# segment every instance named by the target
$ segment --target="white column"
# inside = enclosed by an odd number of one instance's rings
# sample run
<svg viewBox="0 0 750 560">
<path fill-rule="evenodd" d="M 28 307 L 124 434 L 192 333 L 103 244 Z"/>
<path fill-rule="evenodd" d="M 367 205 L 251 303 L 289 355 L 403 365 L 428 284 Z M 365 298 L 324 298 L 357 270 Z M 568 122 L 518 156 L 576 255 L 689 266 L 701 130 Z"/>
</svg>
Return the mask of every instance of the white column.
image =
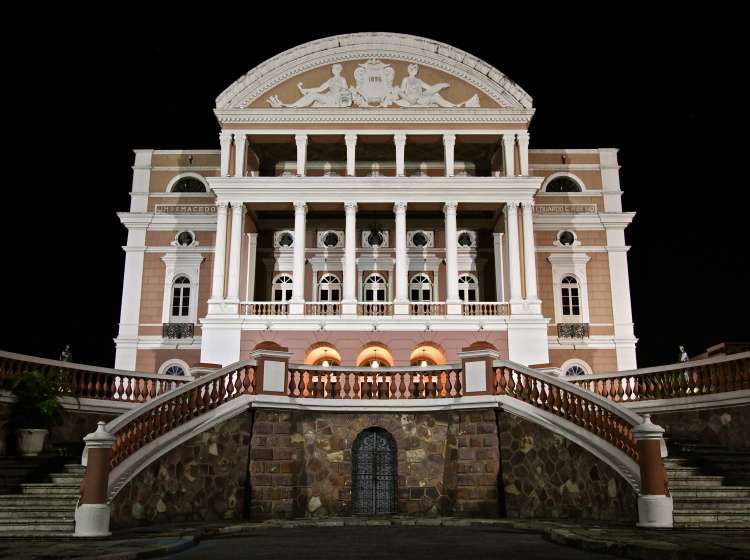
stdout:
<svg viewBox="0 0 750 560">
<path fill-rule="evenodd" d="M 217 210 L 217 223 L 215 239 L 214 261 L 212 281 L 212 299 L 219 301 L 223 299 L 224 287 L 224 278 L 226 251 L 227 208 L 227 203 L 223 201 L 216 202 Z"/>
<path fill-rule="evenodd" d="M 445 226 L 446 284 L 446 301 L 448 314 L 461 314 L 461 302 L 458 292 L 458 269 L 457 248 L 458 244 L 457 235 L 457 227 L 456 216 L 458 203 L 454 201 L 444 203 Z"/>
<path fill-rule="evenodd" d="M 347 159 L 346 170 L 347 176 L 356 176 L 356 154 L 357 134 L 345 134 L 346 151 Z"/>
<path fill-rule="evenodd" d="M 515 134 L 502 134 L 502 140 L 503 156 L 505 177 L 506 176 L 510 177 L 515 175 L 515 168 L 514 146 Z"/>
<path fill-rule="evenodd" d="M 407 203 L 403 201 L 399 201 L 394 204 L 395 222 L 396 251 L 395 266 L 395 285 L 396 289 L 394 301 L 394 314 L 408 314 L 409 309 L 408 302 L 407 286 L 408 282 L 408 260 L 406 244 L 406 213 Z"/>
<path fill-rule="evenodd" d="M 229 168 L 231 144 L 232 134 L 229 132 L 220 132 L 220 147 L 221 151 L 220 158 L 220 172 L 221 176 L 229 176 Z"/>
<path fill-rule="evenodd" d="M 539 305 L 539 300 L 537 291 L 536 260 L 535 243 L 533 225 L 533 201 L 522 202 L 523 236 L 524 234 L 524 270 L 526 293 L 526 298 L 530 313 L 540 313 L 542 309 L 536 309 Z"/>
<path fill-rule="evenodd" d="M 529 132 L 523 132 L 517 134 L 519 150 L 520 170 L 520 176 L 529 176 L 529 155 L 528 151 L 529 143 Z"/>
<path fill-rule="evenodd" d="M 615 344 L 618 370 L 628 370 L 637 368 L 635 347 L 636 343 L 632 316 L 627 255 L 628 248 L 625 243 L 624 230 L 624 225 L 619 223 L 609 226 L 605 225 L 607 240 L 607 249 L 610 274 L 612 308 L 614 323 Z"/>
<path fill-rule="evenodd" d="M 454 152 L 456 136 L 453 134 L 443 134 L 445 172 L 445 174 L 448 178 L 454 176 Z"/>
<path fill-rule="evenodd" d="M 503 283 L 503 254 L 502 249 L 503 237 L 504 233 L 493 233 L 493 244 L 494 266 L 496 290 L 496 301 L 505 301 L 505 297 Z"/>
<path fill-rule="evenodd" d="M 257 261 L 257 233 L 248 233 L 248 246 L 247 261 L 246 296 L 246 301 L 254 301 L 254 296 Z"/>
<path fill-rule="evenodd" d="M 128 230 L 127 245 L 124 249 L 126 254 L 123 284 L 121 311 L 118 334 L 116 342 L 115 369 L 136 370 L 136 364 L 143 271 L 147 223 L 127 223 Z"/>
<path fill-rule="evenodd" d="M 305 176 L 306 159 L 307 153 L 306 154 L 308 137 L 304 134 L 295 134 L 295 139 L 297 151 L 297 176 Z"/>
<path fill-rule="evenodd" d="M 307 206 L 304 202 L 294 202 L 295 215 L 294 230 L 293 253 L 293 285 L 292 298 L 290 308 L 290 314 L 303 314 L 304 310 L 305 254 L 306 218 Z"/>
<path fill-rule="evenodd" d="M 345 209 L 345 248 L 343 268 L 343 288 L 342 313 L 348 315 L 352 315 L 356 314 L 356 304 L 357 300 L 356 289 L 356 221 L 357 203 L 353 201 L 349 201 L 344 203 Z"/>
<path fill-rule="evenodd" d="M 244 176 L 246 153 L 246 142 L 247 138 L 244 133 L 237 133 L 235 136 L 235 163 L 234 176 Z"/>
<path fill-rule="evenodd" d="M 517 304 L 521 303 L 521 284 L 519 242 L 517 208 L 519 203 L 513 202 L 507 202 L 504 210 L 506 219 L 505 224 L 508 247 L 509 287 L 509 302 L 513 304 Z"/>
<path fill-rule="evenodd" d="M 405 176 L 405 166 L 404 162 L 405 154 L 406 134 L 394 134 L 394 140 L 396 151 L 396 176 L 401 177 Z"/>
<path fill-rule="evenodd" d="M 239 293 L 241 254 L 241 247 L 242 235 L 244 227 L 244 215 L 246 211 L 244 204 L 240 203 L 232 203 L 232 218 L 230 248 L 228 276 L 227 299 L 233 303 L 239 302 Z"/>
</svg>

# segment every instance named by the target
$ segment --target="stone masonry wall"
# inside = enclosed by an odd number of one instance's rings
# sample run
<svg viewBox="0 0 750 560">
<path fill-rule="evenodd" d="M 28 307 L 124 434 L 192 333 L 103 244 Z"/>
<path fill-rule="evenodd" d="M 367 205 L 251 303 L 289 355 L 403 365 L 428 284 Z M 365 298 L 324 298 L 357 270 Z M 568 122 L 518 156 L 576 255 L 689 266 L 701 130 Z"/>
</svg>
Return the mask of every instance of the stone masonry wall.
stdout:
<svg viewBox="0 0 750 560">
<path fill-rule="evenodd" d="M 195 437 L 169 452 L 143 470 L 116 496 L 112 505 L 112 527 L 119 528 L 156 523 L 170 523 L 192 521 L 241 520 L 246 500 L 246 485 L 251 426 L 251 414 L 247 413 L 225 422 Z"/>
<path fill-rule="evenodd" d="M 498 431 L 500 435 L 500 453 L 505 510 L 508 517 L 523 518 L 557 518 L 633 522 L 636 516 L 636 495 L 633 489 L 618 473 L 579 446 L 537 425 L 504 412 L 498 412 Z"/>
<path fill-rule="evenodd" d="M 341 515 L 350 515 L 352 508 L 352 443 L 362 430 L 375 426 L 386 429 L 396 440 L 400 513 L 428 515 L 474 514 L 497 515 L 497 475 L 499 470 L 496 428 L 493 411 L 405 414 L 364 414 L 258 411 L 254 427 L 250 465 L 251 487 L 251 515 L 256 518 Z"/>
<path fill-rule="evenodd" d="M 704 410 L 685 410 L 677 412 L 653 414 L 652 421 L 665 429 L 667 437 L 680 441 L 700 441 L 701 443 L 722 445 L 734 450 L 750 450 L 750 406 L 738 406 Z"/>
</svg>

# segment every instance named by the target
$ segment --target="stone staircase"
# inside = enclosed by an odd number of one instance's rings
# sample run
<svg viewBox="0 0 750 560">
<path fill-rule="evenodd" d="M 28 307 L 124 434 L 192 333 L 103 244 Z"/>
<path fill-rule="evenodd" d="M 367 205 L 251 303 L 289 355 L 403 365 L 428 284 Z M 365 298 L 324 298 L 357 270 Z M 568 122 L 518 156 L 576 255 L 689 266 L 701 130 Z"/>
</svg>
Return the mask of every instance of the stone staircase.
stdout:
<svg viewBox="0 0 750 560">
<path fill-rule="evenodd" d="M 74 528 L 74 512 L 80 489 L 80 485 L 85 468 L 77 464 L 65 464 L 62 472 L 56 472 L 47 476 L 48 482 L 19 482 L 17 490 L 21 492 L 0 494 L 0 537 L 34 537 L 72 535 Z M 24 459 L 4 460 L 0 464 L 0 472 L 22 465 L 28 461 Z"/>
<path fill-rule="evenodd" d="M 737 454 L 712 446 L 672 443 L 669 456 L 664 462 L 669 479 L 670 492 L 673 498 L 675 527 L 689 528 L 738 529 L 750 529 L 750 485 L 738 484 L 745 479 L 735 479 L 716 472 L 723 472 L 704 455 L 703 451 L 720 452 L 719 456 L 733 458 L 727 462 L 733 465 L 741 463 L 736 458 Z M 750 452 L 746 457 L 750 460 Z"/>
</svg>

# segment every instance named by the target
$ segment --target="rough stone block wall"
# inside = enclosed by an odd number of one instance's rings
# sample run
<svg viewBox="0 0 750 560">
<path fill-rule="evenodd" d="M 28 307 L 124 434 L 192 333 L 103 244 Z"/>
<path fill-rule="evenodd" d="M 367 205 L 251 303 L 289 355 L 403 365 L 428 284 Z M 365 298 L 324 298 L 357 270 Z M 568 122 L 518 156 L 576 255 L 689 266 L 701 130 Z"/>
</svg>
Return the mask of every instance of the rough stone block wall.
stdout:
<svg viewBox="0 0 750 560">
<path fill-rule="evenodd" d="M 129 527 L 155 523 L 170 523 L 192 521 L 238 520 L 242 518 L 246 499 L 247 468 L 251 429 L 251 415 L 247 413 L 223 423 L 195 437 L 169 452 L 140 472 L 115 498 L 112 505 L 112 527 L 117 528 Z"/>
<path fill-rule="evenodd" d="M 576 444 L 537 425 L 504 412 L 499 412 L 497 417 L 500 440 L 501 465 L 505 512 L 509 518 L 557 518 L 633 522 L 636 516 L 636 494 L 630 485 L 613 469 Z"/>
<path fill-rule="evenodd" d="M 458 422 L 457 437 L 457 455 L 455 459 L 455 504 L 454 513 L 458 515 L 496 517 L 499 512 L 498 492 L 500 457 L 495 410 L 481 410 L 479 411 L 464 411 L 456 414 Z"/>
<path fill-rule="evenodd" d="M 750 450 L 750 406 L 739 406 L 702 410 L 685 410 L 676 412 L 653 414 L 652 421 L 665 429 L 667 437 L 680 441 L 699 441 L 705 444 L 723 445 L 732 450 Z"/>
</svg>

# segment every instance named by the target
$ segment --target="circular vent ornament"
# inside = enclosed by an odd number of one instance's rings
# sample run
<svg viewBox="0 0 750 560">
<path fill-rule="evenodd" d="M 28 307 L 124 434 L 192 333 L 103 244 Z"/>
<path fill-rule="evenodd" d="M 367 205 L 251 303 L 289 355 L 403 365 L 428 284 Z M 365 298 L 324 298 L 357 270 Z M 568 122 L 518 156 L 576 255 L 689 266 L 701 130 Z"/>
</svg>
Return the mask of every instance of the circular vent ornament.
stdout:
<svg viewBox="0 0 750 560">
<path fill-rule="evenodd" d="M 382 233 L 378 231 L 372 231 L 369 235 L 367 239 L 368 243 L 371 247 L 377 247 L 381 246 L 384 242 L 384 237 Z"/>
<path fill-rule="evenodd" d="M 293 238 L 292 234 L 288 232 L 283 232 L 279 237 L 278 242 L 280 247 L 290 247 L 293 243 Z"/>
<path fill-rule="evenodd" d="M 458 242 L 459 246 L 464 247 L 472 247 L 472 235 L 468 232 L 465 231 L 458 235 Z"/>
<path fill-rule="evenodd" d="M 339 235 L 334 232 L 327 232 L 323 238 L 323 245 L 326 247 L 336 247 L 339 242 Z"/>
<path fill-rule="evenodd" d="M 425 247 L 428 243 L 428 238 L 423 232 L 419 231 L 414 233 L 412 237 L 412 241 L 415 247 Z"/>
<path fill-rule="evenodd" d="M 177 238 L 177 242 L 179 246 L 187 247 L 194 243 L 195 239 L 192 233 L 188 231 L 183 231 L 178 234 Z"/>
</svg>

